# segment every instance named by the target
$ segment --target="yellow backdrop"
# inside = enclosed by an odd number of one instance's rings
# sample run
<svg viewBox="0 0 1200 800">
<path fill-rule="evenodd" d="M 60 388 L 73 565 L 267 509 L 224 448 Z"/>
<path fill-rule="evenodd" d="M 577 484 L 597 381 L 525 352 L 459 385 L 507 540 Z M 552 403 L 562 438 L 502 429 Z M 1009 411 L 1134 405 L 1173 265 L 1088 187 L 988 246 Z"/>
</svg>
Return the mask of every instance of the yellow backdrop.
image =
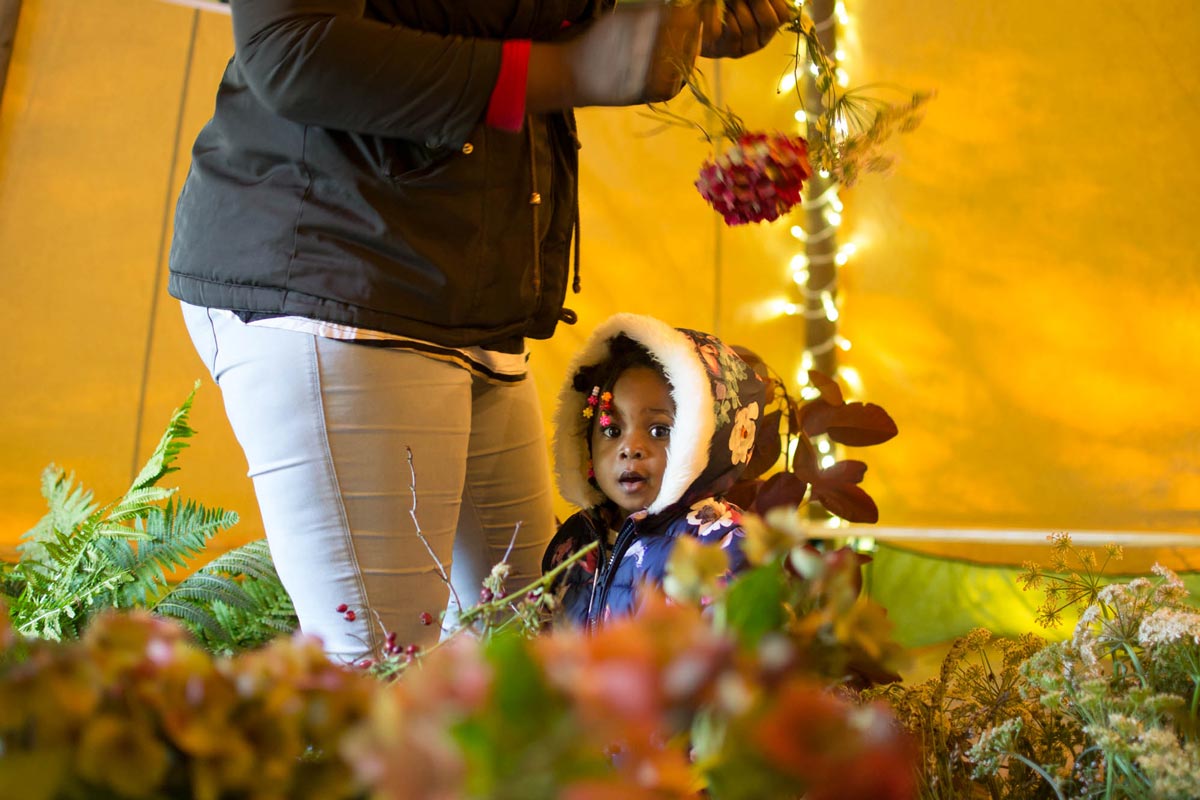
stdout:
<svg viewBox="0 0 1200 800">
<path fill-rule="evenodd" d="M 877 499 L 885 526 L 1200 531 L 1200 313 L 1200 271 L 1194 246 L 1200 159 L 1193 139 L 1200 130 L 1200 6 L 1190 2 L 897 3 L 853 0 L 843 42 L 852 83 L 886 82 L 939 92 L 920 130 L 893 143 L 897 168 L 846 191 L 842 239 L 859 247 L 841 274 L 841 330 L 854 346 L 842 359 L 863 377 L 864 397 L 889 409 L 901 428 L 898 439 L 858 454 L 871 465 L 864 487 Z M 0 116 L 0 262 L 6 322 L 0 358 L 0 550 L 7 551 L 42 513 L 38 474 L 48 462 L 61 463 L 105 500 L 118 494 L 155 442 L 170 412 L 204 373 L 164 288 L 166 227 L 193 136 L 206 119 L 231 43 L 228 17 L 149 0 L 24 0 Z M 548 412 L 566 360 L 590 327 L 617 309 L 648 313 L 755 348 L 783 374 L 796 374 L 803 345 L 803 320 L 779 315 L 773 301 L 795 298 L 787 264 L 799 246 L 786 224 L 724 229 L 691 187 L 707 146 L 687 129 L 653 132 L 658 124 L 637 110 L 582 112 L 583 294 L 570 300 L 581 323 L 534 347 L 535 374 Z M 179 482 L 187 495 L 243 514 L 227 545 L 261 535 L 244 463 L 221 413 L 218 391 L 205 376 L 192 421 L 200 434 L 182 458 Z M 793 43 L 780 39 L 767 52 L 723 65 L 717 80 L 725 98 L 752 127 L 791 128 L 796 104 L 775 89 Z M 938 551 L 1001 562 L 1024 556 L 1001 548 L 941 546 Z M 1150 554 L 1187 566 L 1197 551 Z"/>
</svg>

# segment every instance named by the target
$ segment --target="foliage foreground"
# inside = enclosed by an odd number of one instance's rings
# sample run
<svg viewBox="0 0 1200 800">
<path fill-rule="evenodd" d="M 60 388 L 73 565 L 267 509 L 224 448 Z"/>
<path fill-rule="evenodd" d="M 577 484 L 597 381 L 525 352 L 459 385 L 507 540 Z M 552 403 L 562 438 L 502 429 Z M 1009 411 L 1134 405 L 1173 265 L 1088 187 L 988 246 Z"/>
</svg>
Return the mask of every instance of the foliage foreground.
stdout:
<svg viewBox="0 0 1200 800">
<path fill-rule="evenodd" d="M 330 664 L 317 641 L 296 635 L 232 657 L 213 657 L 177 623 L 143 612 L 101 613 L 77 640 L 65 643 L 20 638 L 4 619 L 0 632 L 0 798 L 323 798 L 624 798 L 911 798 L 912 757 L 907 740 L 883 706 L 862 706 L 830 693 L 827 681 L 803 664 L 796 636 L 773 633 L 747 648 L 731 633 L 720 634 L 698 609 L 653 597 L 638 618 L 613 624 L 594 635 L 562 631 L 532 639 L 511 635 L 457 639 L 419 659 L 398 681 L 380 681 L 369 672 Z"/>
<path fill-rule="evenodd" d="M 796 509 L 747 520 L 746 552 L 754 567 L 728 583 L 710 548 L 678 547 L 668 568 L 667 595 L 649 594 L 640 615 L 593 632 L 542 629 L 554 605 L 550 577 L 507 598 L 504 563 L 488 577 L 484 602 L 460 615 L 465 625 L 427 653 L 394 647 L 381 660 L 353 666 L 330 663 L 316 639 L 278 634 L 295 623 L 262 541 L 234 550 L 196 569 L 193 561 L 234 515 L 177 499 L 176 490 L 159 487 L 188 438 L 191 397 L 176 412 L 147 465 L 120 499 L 102 506 L 56 466 L 42 476 L 49 514 L 25 537 L 18 562 L 0 566 L 0 800 L 253 800 L 407 798 L 615 799 L 912 798 L 915 752 L 886 705 L 859 703 L 854 688 L 893 678 L 899 656 L 882 609 L 860 595 L 859 558 L 846 550 L 820 555 L 806 546 Z M 178 568 L 195 570 L 181 582 L 170 580 Z"/>
</svg>

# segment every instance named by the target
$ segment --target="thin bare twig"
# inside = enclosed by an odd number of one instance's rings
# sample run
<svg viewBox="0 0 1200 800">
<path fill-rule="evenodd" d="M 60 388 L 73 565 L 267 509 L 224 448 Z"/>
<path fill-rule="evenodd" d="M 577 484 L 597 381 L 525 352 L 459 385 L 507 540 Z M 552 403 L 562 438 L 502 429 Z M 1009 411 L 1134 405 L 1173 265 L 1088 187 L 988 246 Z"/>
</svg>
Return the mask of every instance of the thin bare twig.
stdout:
<svg viewBox="0 0 1200 800">
<path fill-rule="evenodd" d="M 454 600 L 456 607 L 462 608 L 461 602 L 446 572 L 427 538 L 422 531 L 417 515 L 417 506 L 416 479 L 413 452 L 410 447 L 406 445 L 407 458 L 410 469 L 410 491 L 412 498 L 412 505 L 410 511 L 410 516 L 414 523 L 416 534 L 427 550 L 434 562 L 443 581 L 449 589 Z"/>
</svg>

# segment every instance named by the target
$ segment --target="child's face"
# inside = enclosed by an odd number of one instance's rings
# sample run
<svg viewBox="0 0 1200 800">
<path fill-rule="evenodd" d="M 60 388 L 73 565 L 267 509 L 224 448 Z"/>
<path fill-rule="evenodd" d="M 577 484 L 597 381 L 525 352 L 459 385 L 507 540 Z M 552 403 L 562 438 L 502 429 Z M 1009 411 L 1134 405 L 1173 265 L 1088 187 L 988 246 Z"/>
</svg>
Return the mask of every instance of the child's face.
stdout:
<svg viewBox="0 0 1200 800">
<path fill-rule="evenodd" d="M 628 369 L 620 375 L 613 388 L 609 426 L 603 426 L 597 421 L 592 433 L 593 470 L 600 490 L 621 509 L 622 522 L 631 513 L 644 509 L 657 498 L 667 463 L 667 451 L 675 415 L 675 406 L 671 398 L 668 384 L 657 372 L 645 366 L 636 366 Z"/>
</svg>

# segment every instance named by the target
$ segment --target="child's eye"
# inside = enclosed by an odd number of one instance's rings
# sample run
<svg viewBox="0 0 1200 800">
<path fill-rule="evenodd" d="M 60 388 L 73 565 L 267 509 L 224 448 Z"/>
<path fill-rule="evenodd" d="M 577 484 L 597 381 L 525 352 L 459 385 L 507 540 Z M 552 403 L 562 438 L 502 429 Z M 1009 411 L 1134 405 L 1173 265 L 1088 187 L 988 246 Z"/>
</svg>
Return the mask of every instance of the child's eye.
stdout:
<svg viewBox="0 0 1200 800">
<path fill-rule="evenodd" d="M 614 425 L 601 428 L 601 435 L 606 438 L 618 438 L 621 433 L 620 428 Z"/>
<path fill-rule="evenodd" d="M 661 439 L 669 438 L 671 431 L 671 426 L 664 424 L 658 424 L 651 426 L 650 431 L 652 438 Z"/>
</svg>

